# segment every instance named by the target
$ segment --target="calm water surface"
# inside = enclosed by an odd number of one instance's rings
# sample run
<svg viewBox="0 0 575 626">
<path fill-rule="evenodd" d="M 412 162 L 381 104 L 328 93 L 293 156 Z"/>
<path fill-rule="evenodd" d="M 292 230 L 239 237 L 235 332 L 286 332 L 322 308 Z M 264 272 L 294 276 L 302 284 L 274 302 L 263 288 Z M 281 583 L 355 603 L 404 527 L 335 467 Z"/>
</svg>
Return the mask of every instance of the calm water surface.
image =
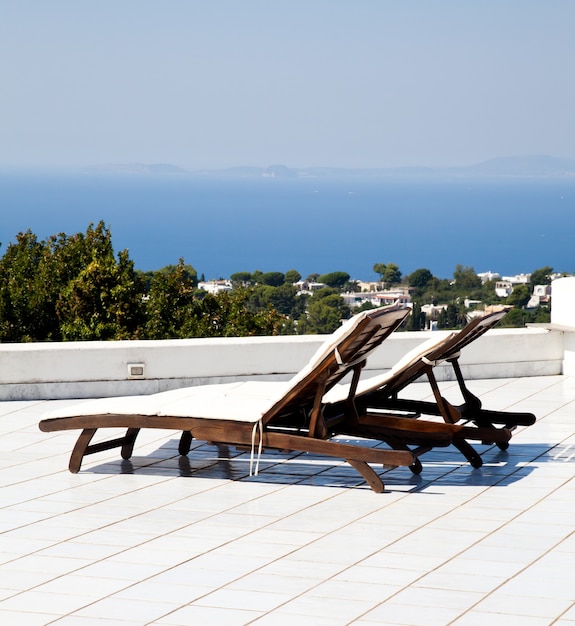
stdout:
<svg viewBox="0 0 575 626">
<path fill-rule="evenodd" d="M 558 271 L 575 272 L 575 182 L 564 179 L 534 180 L 444 180 L 427 179 L 379 180 L 266 180 L 202 179 L 191 177 L 133 177 L 20 174 L 0 177 L 0 254 L 19 232 L 29 228 L 41 238 L 60 232 L 85 231 L 89 223 L 104 220 L 111 228 L 115 250 L 127 248 L 138 269 L 149 270 L 176 263 L 181 256 L 206 278 L 226 277 L 237 271 L 284 271 L 296 268 L 304 277 L 313 272 L 346 271 L 355 279 L 374 279 L 373 263 L 396 263 L 404 274 L 425 266 L 438 277 L 450 278 L 457 263 L 474 267 L 477 272 L 492 270 L 504 274 L 525 273 L 548 264 Z"/>
</svg>

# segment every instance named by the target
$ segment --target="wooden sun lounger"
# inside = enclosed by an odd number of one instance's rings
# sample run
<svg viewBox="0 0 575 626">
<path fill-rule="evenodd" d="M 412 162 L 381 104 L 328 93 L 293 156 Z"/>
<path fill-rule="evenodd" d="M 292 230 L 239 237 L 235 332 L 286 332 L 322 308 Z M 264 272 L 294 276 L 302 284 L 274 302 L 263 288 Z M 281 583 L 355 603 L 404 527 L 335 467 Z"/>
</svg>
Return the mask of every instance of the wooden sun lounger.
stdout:
<svg viewBox="0 0 575 626">
<path fill-rule="evenodd" d="M 462 349 L 477 339 L 494 326 L 507 314 L 506 309 L 473 320 L 460 331 L 438 340 L 432 339 L 405 356 L 394 368 L 381 376 L 362 380 L 353 394 L 353 399 L 356 416 L 355 422 L 350 424 L 349 433 L 356 434 L 381 432 L 381 437 L 385 440 L 386 429 L 392 425 L 394 430 L 389 435 L 406 444 L 413 436 L 413 431 L 420 431 L 422 427 L 420 419 L 413 420 L 419 423 L 415 426 L 408 418 L 418 418 L 422 415 L 442 417 L 446 427 L 455 426 L 460 427 L 451 431 L 452 441 L 474 468 L 482 467 L 482 458 L 470 444 L 469 440 L 496 445 L 503 450 L 507 449 L 513 430 L 520 426 L 532 425 L 536 418 L 530 413 L 485 410 L 480 399 L 467 388 L 458 360 Z M 464 402 L 459 405 L 451 404 L 441 393 L 434 372 L 436 366 L 445 361 L 452 366 Z M 424 401 L 399 398 L 400 393 L 422 376 L 426 377 L 432 389 L 434 401 Z M 339 385 L 326 396 L 326 402 L 337 405 L 347 401 L 348 390 Z M 412 468 L 415 472 L 421 468 L 416 464 Z"/>
<path fill-rule="evenodd" d="M 43 432 L 77 429 L 82 431 L 72 452 L 69 469 L 78 473 L 85 455 L 119 447 L 123 458 L 130 458 L 140 428 L 158 428 L 183 431 L 179 449 L 181 455 L 189 452 L 192 438 L 217 443 L 252 447 L 252 458 L 256 449 L 268 448 L 303 451 L 344 459 L 362 475 L 374 491 L 381 492 L 384 488 L 382 479 L 368 464 L 377 464 L 389 467 L 415 465 L 417 456 L 401 443 L 388 449 L 334 441 L 333 436 L 346 433 L 336 426 L 342 422 L 341 415 L 325 416 L 323 396 L 349 372 L 353 372 L 352 395 L 368 355 L 396 329 L 410 312 L 408 308 L 395 305 L 361 313 L 350 319 L 328 338 L 303 370 L 288 383 L 244 382 L 193 387 L 144 396 L 109 398 L 85 402 L 48 414 L 38 425 Z M 434 441 L 434 445 L 450 445 L 453 425 L 441 425 L 440 429 L 427 433 L 414 429 L 410 442 L 422 439 Z M 93 444 L 89 443 L 99 428 L 127 428 L 124 437 Z"/>
</svg>

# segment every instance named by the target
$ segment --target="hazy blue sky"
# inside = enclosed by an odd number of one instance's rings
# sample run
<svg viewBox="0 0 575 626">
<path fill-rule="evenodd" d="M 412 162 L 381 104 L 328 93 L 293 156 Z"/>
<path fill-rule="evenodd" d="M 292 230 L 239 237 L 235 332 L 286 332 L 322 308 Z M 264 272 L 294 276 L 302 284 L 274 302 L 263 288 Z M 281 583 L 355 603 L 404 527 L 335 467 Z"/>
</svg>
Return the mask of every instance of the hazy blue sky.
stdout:
<svg viewBox="0 0 575 626">
<path fill-rule="evenodd" d="M 360 167 L 468 165 L 495 156 L 543 154 L 575 158 L 575 0 L 85 0 L 0 0 L 0 165 L 83 165 L 126 162 L 173 163 L 190 169 L 282 163 L 294 167 L 326 165 Z"/>
</svg>

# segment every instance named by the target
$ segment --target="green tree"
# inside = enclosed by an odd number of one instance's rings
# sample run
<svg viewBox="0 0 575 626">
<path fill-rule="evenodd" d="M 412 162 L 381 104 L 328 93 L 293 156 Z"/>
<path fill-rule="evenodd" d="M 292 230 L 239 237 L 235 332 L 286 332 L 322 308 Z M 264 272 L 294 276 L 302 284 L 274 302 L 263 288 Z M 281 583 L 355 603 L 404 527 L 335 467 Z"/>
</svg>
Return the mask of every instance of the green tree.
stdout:
<svg viewBox="0 0 575 626">
<path fill-rule="evenodd" d="M 411 331 L 420 331 L 425 329 L 426 321 L 426 315 L 421 309 L 421 305 L 417 302 L 413 302 L 411 314 L 407 321 L 406 330 Z"/>
<path fill-rule="evenodd" d="M 155 273 L 169 275 L 175 272 L 181 273 L 182 278 L 189 282 L 193 287 L 197 287 L 198 283 L 197 272 L 192 266 L 183 262 L 183 259 L 180 259 L 177 266 L 172 265 L 168 265 L 156 271 Z"/>
<path fill-rule="evenodd" d="M 117 263 L 114 255 L 110 230 L 101 222 L 96 226 L 90 224 L 85 234 L 79 233 L 69 236 L 61 232 L 41 242 L 29 231 L 19 234 L 0 261 L 0 339 L 6 341 L 31 341 L 125 337 L 132 333 L 137 333 L 142 320 L 142 298 L 144 286 L 142 275 L 135 271 L 126 251 L 120 253 Z"/>
<path fill-rule="evenodd" d="M 514 306 L 518 308 L 524 308 L 529 301 L 531 297 L 531 292 L 528 286 L 523 284 L 515 286 L 505 302 L 508 304 Z"/>
<path fill-rule="evenodd" d="M 297 320 L 305 310 L 306 297 L 297 296 L 297 288 L 290 284 L 286 283 L 275 288 L 272 288 L 269 293 L 268 306 L 270 305 L 280 313 Z"/>
<path fill-rule="evenodd" d="M 467 267 L 459 264 L 457 265 L 453 275 L 457 291 L 471 296 L 475 292 L 481 289 L 481 278 L 476 273 L 473 267 Z"/>
<path fill-rule="evenodd" d="M 514 308 L 507 313 L 507 314 L 501 321 L 499 325 L 501 327 L 516 327 L 514 328 L 524 327 L 529 320 L 530 312 L 524 310 L 520 308 Z"/>
<path fill-rule="evenodd" d="M 341 289 L 350 279 L 350 275 L 345 272 L 338 271 L 320 275 L 316 281 L 337 289 Z"/>
<path fill-rule="evenodd" d="M 365 301 L 359 306 L 354 308 L 352 312 L 357 313 L 367 310 L 371 310 L 376 308 L 376 306 L 370 302 L 369 301 Z"/>
<path fill-rule="evenodd" d="M 409 286 L 419 289 L 424 289 L 430 282 L 433 278 L 433 276 L 429 269 L 425 268 L 421 268 L 416 270 L 407 276 L 407 281 Z"/>
<path fill-rule="evenodd" d="M 398 266 L 392 263 L 387 264 L 383 278 L 385 283 L 387 287 L 400 283 L 402 275 L 400 271 Z"/>
<path fill-rule="evenodd" d="M 373 271 L 380 276 L 380 282 L 384 282 L 384 276 L 386 268 L 386 264 L 384 263 L 375 263 L 373 266 Z"/>
<path fill-rule="evenodd" d="M 250 296 L 249 290 L 243 289 L 237 289 L 230 292 L 223 292 L 216 294 L 207 294 L 201 301 L 197 300 L 188 325 L 187 336 L 206 337 L 235 337 L 261 335 L 275 335 L 280 334 L 286 322 L 286 318 L 271 307 L 254 312 L 250 311 L 248 304 Z"/>
<path fill-rule="evenodd" d="M 147 338 L 154 339 L 165 339 L 188 337 L 190 320 L 194 312 L 194 286 L 193 281 L 185 268 L 184 262 L 181 258 L 176 266 L 170 266 L 169 271 L 156 272 L 153 277 L 146 306 L 146 316 L 145 333 Z"/>
<path fill-rule="evenodd" d="M 361 292 L 361 288 L 358 280 L 351 280 L 346 283 L 343 287 L 345 291 L 352 293 L 357 293 Z"/>
<path fill-rule="evenodd" d="M 341 325 L 341 320 L 349 317 L 349 309 L 344 303 L 342 298 L 336 293 L 322 295 L 318 299 L 315 293 L 308 303 L 307 317 L 302 327 L 306 334 L 326 334 L 334 332 Z"/>
<path fill-rule="evenodd" d="M 285 282 L 291 284 L 298 283 L 301 279 L 301 274 L 294 269 L 289 269 L 285 274 Z"/>
<path fill-rule="evenodd" d="M 442 310 L 438 317 L 438 329 L 456 329 L 461 328 L 466 324 L 467 320 L 464 309 L 452 302 L 447 305 L 446 309 Z"/>
<path fill-rule="evenodd" d="M 54 330 L 42 312 L 47 300 L 45 291 L 38 279 L 38 271 L 46 252 L 45 243 L 38 241 L 36 236 L 30 230 L 17 234 L 15 243 L 9 245 L 4 255 L 0 260 L 0 340 L 13 342 L 42 340 Z M 53 310 L 55 304 L 51 301 L 47 307 Z"/>
<path fill-rule="evenodd" d="M 553 273 L 553 268 L 549 266 L 544 266 L 544 267 L 537 269 L 533 271 L 530 277 L 530 283 L 532 287 L 539 285 L 547 285 L 551 283 L 551 276 Z"/>
<path fill-rule="evenodd" d="M 263 284 L 263 279 L 264 273 L 260 270 L 256 270 L 252 273 L 251 278 L 251 284 L 257 285 L 258 284 Z"/>
<path fill-rule="evenodd" d="M 277 287 L 284 284 L 285 280 L 285 275 L 280 272 L 267 272 L 262 275 L 261 282 L 266 285 L 271 285 L 269 286 Z"/>
<path fill-rule="evenodd" d="M 245 271 L 240 271 L 242 272 L 237 272 L 231 275 L 230 279 L 234 285 L 246 285 L 250 283 L 252 279 L 252 273 Z"/>
<path fill-rule="evenodd" d="M 79 274 L 68 283 L 57 303 L 57 311 L 61 326 L 62 338 L 66 340 L 91 340 L 128 339 L 138 337 L 144 318 L 143 302 L 144 288 L 143 283 L 136 272 L 126 250 L 119 253 L 117 264 L 111 248 L 106 255 L 94 258 Z"/>
<path fill-rule="evenodd" d="M 399 284 L 401 281 L 401 277 L 402 275 L 397 265 L 393 263 L 383 264 L 385 263 L 376 263 L 373 267 L 374 271 L 379 274 L 381 283 L 382 282 L 388 287 L 395 284 Z"/>
</svg>

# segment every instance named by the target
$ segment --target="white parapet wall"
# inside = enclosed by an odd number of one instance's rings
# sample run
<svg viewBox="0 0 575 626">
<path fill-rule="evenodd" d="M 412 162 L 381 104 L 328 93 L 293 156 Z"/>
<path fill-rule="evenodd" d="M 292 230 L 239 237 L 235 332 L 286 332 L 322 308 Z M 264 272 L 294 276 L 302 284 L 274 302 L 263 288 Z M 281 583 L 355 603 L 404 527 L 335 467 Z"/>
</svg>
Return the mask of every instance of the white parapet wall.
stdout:
<svg viewBox="0 0 575 626">
<path fill-rule="evenodd" d="M 564 356 L 563 373 L 567 375 L 575 375 L 575 277 L 565 277 L 557 279 L 552 282 L 552 299 L 551 322 L 552 326 L 555 330 L 563 333 L 564 337 Z"/>
<path fill-rule="evenodd" d="M 132 341 L 0 344 L 0 400 L 60 399 L 153 393 L 178 387 L 249 379 L 264 380 L 287 380 L 301 369 L 326 337 L 319 336 L 264 337 L 171 340 L 165 341 Z M 467 378 L 502 378 L 561 374 L 564 354 L 564 333 L 539 328 L 493 329 L 465 349 L 460 362 Z M 431 332 L 397 332 L 384 342 L 370 358 L 365 371 L 365 376 L 389 369 L 407 352 L 430 337 Z M 454 376 L 448 364 L 435 368 L 439 379 L 450 380 Z"/>
</svg>

